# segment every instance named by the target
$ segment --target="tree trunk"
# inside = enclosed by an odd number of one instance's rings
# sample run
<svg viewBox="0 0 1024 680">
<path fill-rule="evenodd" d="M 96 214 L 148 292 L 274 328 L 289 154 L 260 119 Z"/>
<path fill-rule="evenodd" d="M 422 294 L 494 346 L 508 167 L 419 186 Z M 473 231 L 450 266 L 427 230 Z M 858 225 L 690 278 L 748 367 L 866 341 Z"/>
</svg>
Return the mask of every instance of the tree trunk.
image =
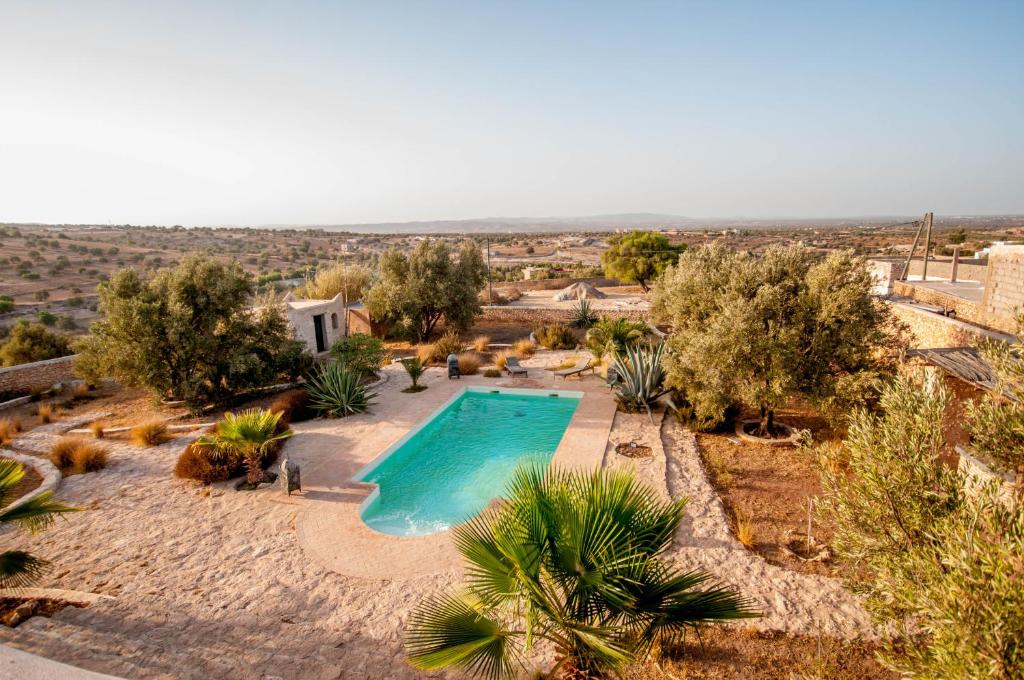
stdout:
<svg viewBox="0 0 1024 680">
<path fill-rule="evenodd" d="M 261 456 L 258 454 L 246 456 L 247 472 L 247 481 L 253 485 L 257 485 L 263 481 L 263 471 L 261 465 Z"/>
<path fill-rule="evenodd" d="M 771 437 L 774 429 L 774 410 L 762 405 L 760 408 L 760 420 L 757 435 L 763 437 Z"/>
</svg>

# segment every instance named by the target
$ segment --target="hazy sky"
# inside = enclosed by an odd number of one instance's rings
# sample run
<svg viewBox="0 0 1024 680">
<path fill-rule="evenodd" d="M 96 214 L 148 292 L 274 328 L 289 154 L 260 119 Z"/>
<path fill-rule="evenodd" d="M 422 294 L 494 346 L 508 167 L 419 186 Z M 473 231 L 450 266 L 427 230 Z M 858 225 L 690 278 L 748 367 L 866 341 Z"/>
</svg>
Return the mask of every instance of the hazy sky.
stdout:
<svg viewBox="0 0 1024 680">
<path fill-rule="evenodd" d="M 152 224 L 326 224 L 499 216 L 581 215 L 645 211 L 697 216 L 818 216 L 1024 212 L 1024 2 L 595 2 L 188 2 L 0 1 L 0 221 L 86 222 Z"/>
</svg>

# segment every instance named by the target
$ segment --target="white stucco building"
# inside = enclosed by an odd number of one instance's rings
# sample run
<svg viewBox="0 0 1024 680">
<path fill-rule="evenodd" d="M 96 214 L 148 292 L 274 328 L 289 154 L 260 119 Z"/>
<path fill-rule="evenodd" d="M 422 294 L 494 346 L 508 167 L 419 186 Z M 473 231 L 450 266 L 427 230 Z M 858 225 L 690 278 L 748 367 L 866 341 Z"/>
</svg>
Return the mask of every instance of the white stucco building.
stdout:
<svg viewBox="0 0 1024 680">
<path fill-rule="evenodd" d="M 307 351 L 316 356 L 327 352 L 336 341 L 346 335 L 346 317 L 345 308 L 341 293 L 329 300 L 299 299 L 289 292 L 283 300 L 289 321 L 295 331 L 297 338 L 305 343 Z"/>
</svg>

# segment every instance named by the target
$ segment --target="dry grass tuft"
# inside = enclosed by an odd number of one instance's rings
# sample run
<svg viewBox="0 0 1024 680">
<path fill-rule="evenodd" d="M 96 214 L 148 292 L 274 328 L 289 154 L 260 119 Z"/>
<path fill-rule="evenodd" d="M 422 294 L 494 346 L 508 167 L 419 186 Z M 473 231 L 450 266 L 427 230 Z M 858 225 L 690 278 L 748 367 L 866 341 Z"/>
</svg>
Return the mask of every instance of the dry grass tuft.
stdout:
<svg viewBox="0 0 1024 680">
<path fill-rule="evenodd" d="M 556 370 L 560 370 L 565 369 L 572 368 L 576 365 L 577 359 L 573 358 L 567 358 L 558 365 Z"/>
<path fill-rule="evenodd" d="M 76 449 L 82 444 L 84 440 L 73 437 L 60 437 L 50 450 L 49 459 L 62 473 L 70 470 L 75 466 L 74 454 Z"/>
<path fill-rule="evenodd" d="M 472 345 L 476 352 L 481 353 L 485 353 L 489 346 L 491 339 L 485 335 L 480 335 L 473 339 Z"/>
<path fill-rule="evenodd" d="M 514 354 L 519 358 L 528 358 L 534 355 L 537 348 L 535 344 L 528 339 L 523 339 L 516 342 L 512 345 L 512 353 Z"/>
<path fill-rule="evenodd" d="M 14 439 L 15 435 L 22 431 L 22 423 L 18 417 L 10 418 L 0 419 L 0 444 L 8 444 Z"/>
<path fill-rule="evenodd" d="M 488 368 L 483 372 L 483 376 L 487 378 L 497 378 L 501 377 L 501 370 L 497 368 Z"/>
<path fill-rule="evenodd" d="M 466 352 L 458 355 L 458 361 L 459 371 L 461 375 L 473 375 L 477 373 L 481 364 L 481 360 L 477 354 L 470 352 Z"/>
<path fill-rule="evenodd" d="M 84 383 L 76 383 L 72 388 L 72 398 L 75 399 L 80 400 L 89 398 L 90 392 L 88 385 Z"/>
<path fill-rule="evenodd" d="M 49 404 L 41 403 L 36 408 L 36 414 L 40 419 L 43 424 L 48 424 L 59 417 L 59 410 Z"/>
<path fill-rule="evenodd" d="M 165 443 L 173 438 L 169 432 L 165 421 L 157 419 L 153 419 L 142 423 L 133 428 L 130 432 L 132 443 L 139 447 L 156 446 Z"/>
<path fill-rule="evenodd" d="M 305 390 L 297 389 L 282 393 L 273 401 L 269 407 L 271 411 L 282 413 L 282 421 L 286 423 L 299 422 L 312 418 L 315 414 L 309 407 L 309 395 Z"/>
<path fill-rule="evenodd" d="M 75 470 L 83 473 L 96 472 L 106 467 L 108 460 L 108 449 L 101 445 L 86 441 L 82 441 L 74 450 L 72 456 Z"/>
<path fill-rule="evenodd" d="M 430 343 L 431 344 L 421 344 L 416 347 L 416 355 L 423 365 L 428 365 L 434 362 L 434 359 L 436 350 L 434 344 Z"/>
<path fill-rule="evenodd" d="M 105 434 L 105 429 L 103 423 L 100 421 L 94 421 L 88 426 L 91 432 L 95 439 L 102 439 Z"/>
<path fill-rule="evenodd" d="M 495 355 L 495 364 L 499 372 L 505 369 L 507 364 L 507 359 L 511 356 L 516 356 L 513 352 L 502 351 Z"/>
<path fill-rule="evenodd" d="M 733 510 L 733 522 L 736 535 L 738 540 L 748 549 L 753 549 L 754 543 L 754 536 L 753 523 L 751 517 L 738 508 Z"/>
</svg>

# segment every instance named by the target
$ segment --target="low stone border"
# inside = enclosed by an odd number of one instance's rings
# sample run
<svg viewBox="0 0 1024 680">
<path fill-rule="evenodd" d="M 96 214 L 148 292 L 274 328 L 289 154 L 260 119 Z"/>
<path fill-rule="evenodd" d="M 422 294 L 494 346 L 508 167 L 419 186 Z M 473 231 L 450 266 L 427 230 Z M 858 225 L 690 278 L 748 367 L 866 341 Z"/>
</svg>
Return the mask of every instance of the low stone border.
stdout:
<svg viewBox="0 0 1024 680">
<path fill-rule="evenodd" d="M 992 468 L 976 456 L 967 448 L 957 445 L 955 449 L 959 456 L 958 469 L 966 476 L 966 486 L 971 493 L 979 493 L 983 487 L 992 482 L 998 482 L 1000 486 L 1000 497 L 1008 500 L 1012 498 L 1016 487 L 1021 481 L 1018 474 L 1013 472 L 1000 473 Z"/>
<path fill-rule="evenodd" d="M 62 476 L 59 470 L 48 460 L 14 452 L 8 449 L 0 449 L 0 457 L 16 461 L 34 469 L 43 478 L 40 486 L 12 502 L 7 508 L 8 510 L 24 504 L 44 493 L 55 491 L 61 482 Z"/>
<path fill-rule="evenodd" d="M 775 422 L 774 425 L 785 430 L 788 434 L 786 438 L 767 439 L 748 434 L 745 430 L 745 426 L 751 424 L 760 422 L 755 420 L 743 420 L 736 423 L 735 433 L 737 437 L 746 442 L 766 445 L 771 446 L 795 446 L 799 441 L 799 433 L 792 427 L 780 422 Z"/>
<path fill-rule="evenodd" d="M 173 432 L 185 431 L 209 427 L 216 423 L 210 422 L 191 424 L 167 425 L 167 430 Z M 106 428 L 102 429 L 104 434 L 118 434 L 130 431 L 138 426 L 118 426 L 120 427 Z M 87 428 L 78 428 L 67 431 L 67 434 L 92 434 L 91 430 Z"/>
<path fill-rule="evenodd" d="M 371 390 L 375 389 L 388 382 L 389 378 L 388 374 L 383 371 L 377 372 L 378 380 L 372 383 L 368 383 L 365 387 L 366 390 Z"/>
<path fill-rule="evenodd" d="M 12 408 L 31 402 L 32 398 L 31 394 L 26 396 L 19 397 L 0 403 L 0 410 Z"/>
<path fill-rule="evenodd" d="M 55 588 L 40 588 L 30 587 L 24 588 L 0 589 L 0 597 L 9 597 L 57 600 L 73 604 L 90 605 L 102 600 L 114 600 L 113 596 L 104 594 Z"/>
</svg>

